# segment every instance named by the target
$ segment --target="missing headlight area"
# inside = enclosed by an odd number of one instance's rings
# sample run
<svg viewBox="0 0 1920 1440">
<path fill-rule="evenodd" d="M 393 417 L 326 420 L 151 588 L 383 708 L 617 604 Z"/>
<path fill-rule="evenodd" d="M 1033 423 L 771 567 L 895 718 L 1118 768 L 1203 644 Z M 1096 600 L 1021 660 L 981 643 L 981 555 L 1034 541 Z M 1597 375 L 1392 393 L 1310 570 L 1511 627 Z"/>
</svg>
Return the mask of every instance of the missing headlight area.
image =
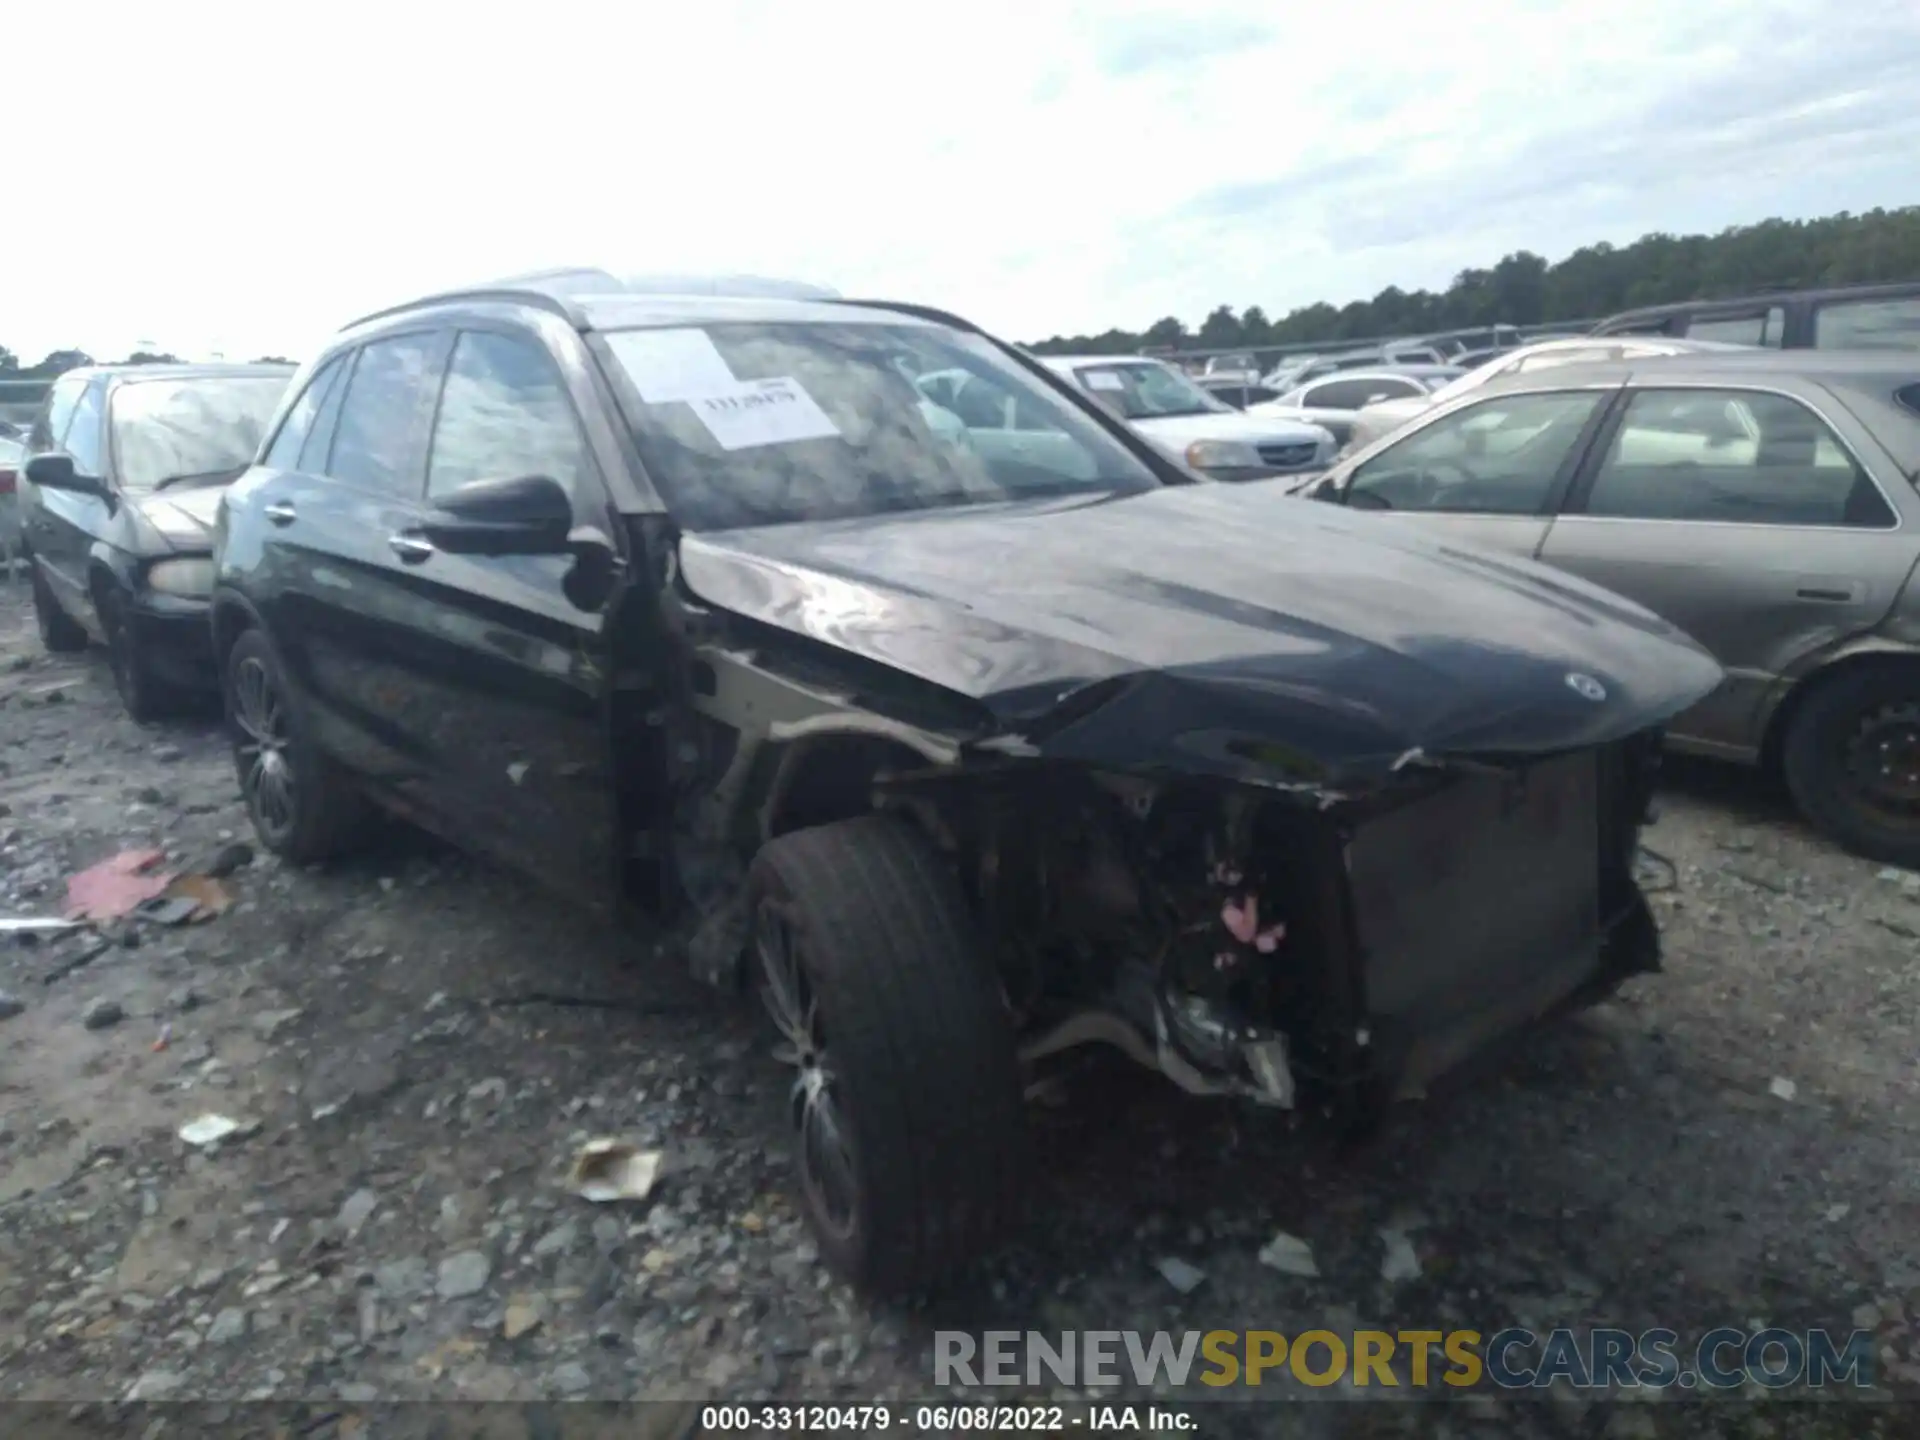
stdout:
<svg viewBox="0 0 1920 1440">
<path fill-rule="evenodd" d="M 1430 777 L 1330 810 L 1251 788 L 1035 771 L 971 802 L 970 886 L 992 933 L 1029 1062 L 1082 1043 L 1108 1042 L 1193 1093 L 1233 1095 L 1290 1108 L 1302 1086 L 1360 1104 L 1410 1095 L 1501 1034 L 1562 1007 L 1607 993 L 1627 974 L 1657 967 L 1657 945 L 1629 869 L 1644 745 L 1631 744 L 1504 769 L 1494 766 Z"/>
</svg>

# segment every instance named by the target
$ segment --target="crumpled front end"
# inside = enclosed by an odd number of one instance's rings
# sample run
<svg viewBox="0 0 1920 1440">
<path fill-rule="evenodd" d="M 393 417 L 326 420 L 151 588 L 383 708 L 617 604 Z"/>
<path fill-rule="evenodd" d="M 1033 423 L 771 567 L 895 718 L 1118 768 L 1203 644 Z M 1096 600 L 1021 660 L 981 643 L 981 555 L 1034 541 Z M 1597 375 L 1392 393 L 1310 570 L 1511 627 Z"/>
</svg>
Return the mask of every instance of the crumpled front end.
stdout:
<svg viewBox="0 0 1920 1440">
<path fill-rule="evenodd" d="M 1043 762 L 1028 772 L 975 834 L 976 887 L 1003 949 L 1025 956 L 1010 987 L 1027 1034 L 1030 1061 L 1091 1040 L 1111 1043 L 1195 1093 L 1236 1095 L 1291 1108 L 1306 1089 L 1358 1119 L 1396 1097 L 1421 1093 L 1430 1082 L 1523 1025 L 1607 994 L 1623 977 L 1659 968 L 1658 934 L 1632 874 L 1639 830 L 1649 806 L 1660 747 L 1656 731 L 1524 763 L 1419 770 L 1366 797 L 1318 802 L 1299 794 L 1200 780 L 1161 782 L 1099 771 L 1079 777 Z"/>
</svg>

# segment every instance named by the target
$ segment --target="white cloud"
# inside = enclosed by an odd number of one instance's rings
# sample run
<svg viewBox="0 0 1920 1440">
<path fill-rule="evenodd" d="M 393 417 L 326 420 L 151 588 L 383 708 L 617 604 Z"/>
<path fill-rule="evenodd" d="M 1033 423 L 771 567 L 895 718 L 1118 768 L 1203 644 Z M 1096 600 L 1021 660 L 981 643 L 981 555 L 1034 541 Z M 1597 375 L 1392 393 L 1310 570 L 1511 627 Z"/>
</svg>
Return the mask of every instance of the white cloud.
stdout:
<svg viewBox="0 0 1920 1440">
<path fill-rule="evenodd" d="M 30 359 L 67 344 L 117 356 L 144 339 L 183 353 L 299 353 L 356 313 L 410 294 L 495 274 L 570 262 L 649 271 L 755 270 L 943 305 L 1021 339 L 1257 302 L 1270 311 L 1425 284 L 1524 246 L 1555 256 L 1587 241 L 1909 201 L 1920 112 L 1905 101 L 1920 63 L 1920 10 L 1905 0 L 1612 0 L 1606 5 L 1358 0 L 1327 6 L 1216 3 L 906 6 L 867 0 L 620 7 L 555 0 L 530 8 L 179 3 L 167 6 L 32 7 L 8 22 L 8 68 L 7 107 L 34 150 L 20 152 L 0 274 L 0 341 Z"/>
</svg>

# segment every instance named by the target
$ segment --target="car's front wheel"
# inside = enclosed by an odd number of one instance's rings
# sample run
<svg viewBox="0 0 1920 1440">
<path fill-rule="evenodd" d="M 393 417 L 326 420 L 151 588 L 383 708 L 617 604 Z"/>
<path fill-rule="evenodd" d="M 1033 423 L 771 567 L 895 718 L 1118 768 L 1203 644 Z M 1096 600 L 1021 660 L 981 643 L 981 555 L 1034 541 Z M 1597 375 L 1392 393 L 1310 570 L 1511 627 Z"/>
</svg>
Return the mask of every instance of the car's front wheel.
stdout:
<svg viewBox="0 0 1920 1440">
<path fill-rule="evenodd" d="M 789 1102 L 803 1205 L 823 1255 L 833 1269 L 861 1288 L 880 1293 L 916 1292 L 949 1276 L 994 1244 L 1015 1203 L 1023 1145 L 1023 1110 L 1015 1039 L 999 988 L 954 878 L 919 831 L 891 817 L 869 816 L 789 833 L 767 843 L 750 871 L 754 953 L 762 997 L 779 1033 L 778 1053 L 795 1071 Z"/>
<path fill-rule="evenodd" d="M 78 653 L 88 646 L 88 637 L 85 629 L 62 609 L 33 557 L 28 554 L 27 561 L 37 630 L 44 648 L 53 654 Z"/>
<path fill-rule="evenodd" d="M 152 672 L 135 644 L 129 604 L 124 594 L 110 583 L 101 582 L 97 603 L 101 626 L 106 638 L 110 665 L 116 689 L 129 716 L 137 722 L 145 723 L 171 714 L 179 707 L 180 697 L 174 690 Z"/>
<path fill-rule="evenodd" d="M 1782 771 L 1799 810 L 1813 823 L 1861 856 L 1920 870 L 1920 661 L 1892 660 L 1863 665 L 1816 684 L 1791 715 L 1782 751 Z"/>
<path fill-rule="evenodd" d="M 243 799 L 258 837 L 267 849 L 287 860 L 303 863 L 330 858 L 351 848 L 363 831 L 368 815 L 367 802 L 348 776 L 303 731 L 278 658 L 266 636 L 258 629 L 243 631 L 227 654 L 224 670 L 224 698 L 235 764 Z"/>
</svg>

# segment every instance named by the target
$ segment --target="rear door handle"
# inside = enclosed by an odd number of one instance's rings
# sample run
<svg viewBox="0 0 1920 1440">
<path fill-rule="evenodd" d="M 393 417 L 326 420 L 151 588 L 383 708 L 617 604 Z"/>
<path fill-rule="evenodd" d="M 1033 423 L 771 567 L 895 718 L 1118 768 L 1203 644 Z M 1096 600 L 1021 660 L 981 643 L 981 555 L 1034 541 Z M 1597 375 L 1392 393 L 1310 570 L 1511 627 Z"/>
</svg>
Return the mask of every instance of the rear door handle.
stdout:
<svg viewBox="0 0 1920 1440">
<path fill-rule="evenodd" d="M 272 523 L 278 526 L 283 526 L 292 522 L 296 517 L 296 511 L 291 502 L 274 502 L 264 507 L 262 513 Z"/>
<path fill-rule="evenodd" d="M 435 552 L 435 548 L 430 541 L 420 536 L 404 533 L 395 533 L 388 538 L 389 548 L 406 563 L 418 563 L 430 558 Z"/>
</svg>

